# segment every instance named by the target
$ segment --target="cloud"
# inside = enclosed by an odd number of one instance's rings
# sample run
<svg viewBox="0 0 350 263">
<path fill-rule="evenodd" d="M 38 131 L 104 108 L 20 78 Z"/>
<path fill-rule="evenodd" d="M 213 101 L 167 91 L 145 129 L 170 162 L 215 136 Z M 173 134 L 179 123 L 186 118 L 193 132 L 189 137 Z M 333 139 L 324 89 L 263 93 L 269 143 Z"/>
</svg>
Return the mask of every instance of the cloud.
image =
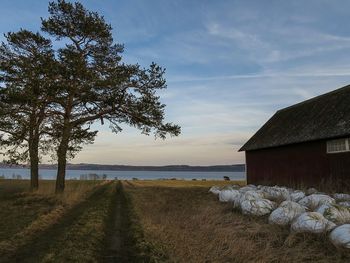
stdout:
<svg viewBox="0 0 350 263">
<path fill-rule="evenodd" d="M 350 65 L 348 59 L 350 51 L 350 30 L 347 26 L 350 3 L 346 1 L 300 1 L 273 1 L 267 5 L 262 1 L 169 1 L 155 0 L 149 1 L 135 0 L 107 1 L 87 0 L 83 2 L 91 9 L 99 11 L 114 28 L 115 39 L 125 44 L 125 58 L 127 62 L 140 64 L 145 67 L 154 61 L 167 68 L 166 77 L 169 88 L 160 92 L 161 99 L 166 105 L 166 120 L 180 124 L 183 132 L 181 136 L 164 141 L 154 141 L 153 137 L 144 136 L 134 129 L 126 127 L 122 133 L 115 135 L 109 132 L 107 127 L 96 124 L 94 128 L 101 130 L 94 145 L 86 146 L 73 162 L 81 162 L 160 165 L 165 164 L 199 164 L 203 165 L 240 163 L 244 161 L 244 155 L 237 152 L 238 148 L 279 109 L 345 85 L 349 83 Z M 2 31 L 28 25 L 33 28 L 40 23 L 39 16 L 46 16 L 47 1 L 37 1 L 34 6 L 27 1 L 17 2 L 6 1 L 2 7 L 3 15 L 0 19 Z M 21 14 L 12 19 L 13 14 Z"/>
</svg>

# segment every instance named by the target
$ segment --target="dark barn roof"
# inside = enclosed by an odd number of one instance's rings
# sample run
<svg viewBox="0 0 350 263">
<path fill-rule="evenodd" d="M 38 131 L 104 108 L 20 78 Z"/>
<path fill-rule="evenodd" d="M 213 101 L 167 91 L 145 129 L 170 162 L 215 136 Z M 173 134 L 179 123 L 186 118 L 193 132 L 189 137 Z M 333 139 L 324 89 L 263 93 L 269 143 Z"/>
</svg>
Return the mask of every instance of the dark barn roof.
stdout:
<svg viewBox="0 0 350 263">
<path fill-rule="evenodd" d="M 350 85 L 349 85 L 336 90 L 316 97 L 278 111 L 258 130 L 254 136 L 249 139 L 246 143 L 239 151 L 247 151 L 280 146 L 317 140 L 348 136 L 350 135 Z"/>
</svg>

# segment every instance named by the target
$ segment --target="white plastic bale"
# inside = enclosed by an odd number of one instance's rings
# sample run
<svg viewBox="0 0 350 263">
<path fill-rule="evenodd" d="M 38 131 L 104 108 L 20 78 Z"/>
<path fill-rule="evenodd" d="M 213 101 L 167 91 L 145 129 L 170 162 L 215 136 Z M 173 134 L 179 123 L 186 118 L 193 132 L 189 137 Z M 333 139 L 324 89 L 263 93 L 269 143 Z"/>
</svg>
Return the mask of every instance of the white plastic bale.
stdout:
<svg viewBox="0 0 350 263">
<path fill-rule="evenodd" d="M 318 190 L 315 188 L 308 188 L 306 192 L 307 195 L 310 195 L 318 193 Z"/>
<path fill-rule="evenodd" d="M 223 190 L 238 190 L 239 188 L 239 186 L 235 185 L 225 185 L 225 186 L 220 189 Z"/>
<path fill-rule="evenodd" d="M 331 197 L 327 195 L 321 194 L 312 194 L 301 199 L 298 203 L 309 208 L 309 209 L 313 211 L 323 204 L 335 204 L 335 200 Z"/>
<path fill-rule="evenodd" d="M 350 201 L 350 194 L 339 193 L 335 193 L 333 196 L 334 198 L 337 202 L 346 201 Z"/>
<path fill-rule="evenodd" d="M 264 196 L 262 192 L 260 191 L 256 191 L 250 190 L 252 191 L 247 191 L 242 193 L 242 198 L 248 200 L 256 199 L 261 198 L 265 197 Z"/>
<path fill-rule="evenodd" d="M 339 202 L 338 205 L 345 207 L 350 207 L 350 201 L 342 201 L 344 202 Z"/>
<path fill-rule="evenodd" d="M 323 233 L 328 231 L 331 230 L 337 226 L 332 222 L 328 220 L 322 215 L 320 213 L 314 212 L 306 212 L 304 213 L 303 213 L 298 217 L 294 220 L 291 226 L 291 230 L 298 233 Z"/>
<path fill-rule="evenodd" d="M 243 187 L 242 187 L 238 190 L 241 192 L 253 191 L 257 190 L 255 186 L 248 185 Z"/>
<path fill-rule="evenodd" d="M 263 197 L 263 195 L 261 191 L 249 190 L 251 191 L 241 192 L 240 193 L 239 197 L 238 195 L 234 202 L 234 208 L 241 208 L 241 203 L 246 200 L 262 199 Z"/>
<path fill-rule="evenodd" d="M 239 194 L 235 200 L 233 202 L 233 208 L 240 209 L 240 206 L 242 200 L 243 202 L 243 198 L 244 194 L 243 193 L 239 193 Z"/>
<path fill-rule="evenodd" d="M 333 205 L 325 209 L 324 213 L 324 217 L 333 222 L 337 224 L 337 225 L 350 223 L 350 208 L 337 205 Z"/>
<path fill-rule="evenodd" d="M 269 223 L 271 224 L 286 225 L 290 224 L 293 220 L 301 214 L 305 212 L 305 207 L 304 207 L 297 203 L 292 201 L 283 201 L 278 208 L 273 211 L 272 212 L 269 217 Z"/>
<path fill-rule="evenodd" d="M 328 203 L 327 204 L 323 204 L 316 209 L 315 212 L 317 212 L 323 215 L 324 215 L 324 214 L 326 210 L 327 209 L 333 205 Z"/>
<path fill-rule="evenodd" d="M 290 200 L 290 194 L 287 188 L 274 186 L 275 187 L 263 187 L 262 186 L 261 191 L 263 191 L 264 195 L 265 198 L 274 201 L 281 201 Z"/>
<path fill-rule="evenodd" d="M 238 190 L 221 190 L 219 194 L 219 201 L 222 202 L 234 202 L 235 200 L 240 194 Z"/>
<path fill-rule="evenodd" d="M 345 224 L 335 228 L 330 234 L 329 237 L 330 237 L 330 241 L 337 247 L 340 247 L 350 249 L 350 224 Z"/>
<path fill-rule="evenodd" d="M 277 205 L 273 202 L 267 199 L 255 199 L 251 200 L 245 200 L 241 202 L 240 206 L 243 214 L 248 215 L 261 216 L 269 214 L 276 206 Z"/>
<path fill-rule="evenodd" d="M 299 190 L 296 190 L 290 193 L 290 197 L 291 201 L 297 202 L 301 200 L 301 199 L 305 197 L 305 193 L 304 192 Z"/>
<path fill-rule="evenodd" d="M 258 187 L 253 184 L 249 184 L 246 186 L 252 188 L 256 189 Z"/>
<path fill-rule="evenodd" d="M 213 186 L 209 189 L 209 193 L 210 192 L 214 194 L 217 195 L 220 193 L 221 189 L 219 186 Z"/>
</svg>

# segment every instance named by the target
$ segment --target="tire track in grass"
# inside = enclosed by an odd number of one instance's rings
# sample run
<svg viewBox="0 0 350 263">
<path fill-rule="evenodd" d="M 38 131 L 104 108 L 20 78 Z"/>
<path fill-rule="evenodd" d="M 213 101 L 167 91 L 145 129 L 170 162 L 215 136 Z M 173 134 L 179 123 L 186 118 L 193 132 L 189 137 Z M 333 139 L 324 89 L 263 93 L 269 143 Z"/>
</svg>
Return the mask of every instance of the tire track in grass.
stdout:
<svg viewBox="0 0 350 263">
<path fill-rule="evenodd" d="M 121 182 L 118 182 L 116 188 L 116 197 L 114 201 L 113 206 L 109 229 L 107 236 L 107 243 L 106 247 L 107 249 L 103 258 L 103 261 L 107 263 L 112 262 L 143 262 L 138 258 L 137 253 L 136 242 L 133 236 L 132 230 L 130 228 L 131 222 L 129 216 L 130 216 L 128 206 L 129 205 L 124 192 Z"/>
<path fill-rule="evenodd" d="M 124 191 L 122 183 L 119 181 L 117 184 L 116 198 L 114 202 L 113 211 L 112 215 L 110 219 L 110 224 L 106 239 L 106 250 L 103 258 L 103 262 L 109 263 L 113 262 L 124 263 L 134 262 L 132 263 L 143 262 L 164 262 L 158 260 L 154 254 L 153 248 L 144 240 L 143 231 L 133 211 L 132 203 L 129 196 Z"/>
<path fill-rule="evenodd" d="M 109 214 L 110 201 L 114 193 L 114 183 L 109 183 L 98 188 L 86 199 L 71 209 L 66 214 L 58 223 L 53 225 L 39 235 L 33 238 L 27 243 L 19 248 L 15 254 L 7 255 L 1 255 L 0 262 L 97 262 L 103 247 L 105 221 Z"/>
<path fill-rule="evenodd" d="M 106 250 L 103 257 L 103 262 L 125 262 L 126 255 L 122 254 L 122 222 L 121 213 L 122 209 L 121 198 L 121 192 L 120 183 L 117 184 L 116 194 L 115 198 L 112 203 L 110 219 L 109 225 L 107 229 L 106 236 Z"/>
</svg>

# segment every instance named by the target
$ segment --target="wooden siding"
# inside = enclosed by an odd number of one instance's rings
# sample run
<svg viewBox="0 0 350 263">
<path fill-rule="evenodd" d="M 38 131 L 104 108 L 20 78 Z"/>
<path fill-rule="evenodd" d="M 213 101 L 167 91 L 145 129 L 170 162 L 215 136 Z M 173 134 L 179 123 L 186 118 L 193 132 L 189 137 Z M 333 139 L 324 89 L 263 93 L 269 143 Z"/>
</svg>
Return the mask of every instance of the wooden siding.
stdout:
<svg viewBox="0 0 350 263">
<path fill-rule="evenodd" d="M 350 180 L 350 152 L 328 154 L 326 147 L 326 140 L 319 141 L 303 143 L 265 149 L 246 151 L 247 179 L 248 183 L 257 184 L 271 184 L 295 186 L 296 185 L 315 186 L 325 181 L 334 180 L 345 180 L 348 184 Z"/>
</svg>

